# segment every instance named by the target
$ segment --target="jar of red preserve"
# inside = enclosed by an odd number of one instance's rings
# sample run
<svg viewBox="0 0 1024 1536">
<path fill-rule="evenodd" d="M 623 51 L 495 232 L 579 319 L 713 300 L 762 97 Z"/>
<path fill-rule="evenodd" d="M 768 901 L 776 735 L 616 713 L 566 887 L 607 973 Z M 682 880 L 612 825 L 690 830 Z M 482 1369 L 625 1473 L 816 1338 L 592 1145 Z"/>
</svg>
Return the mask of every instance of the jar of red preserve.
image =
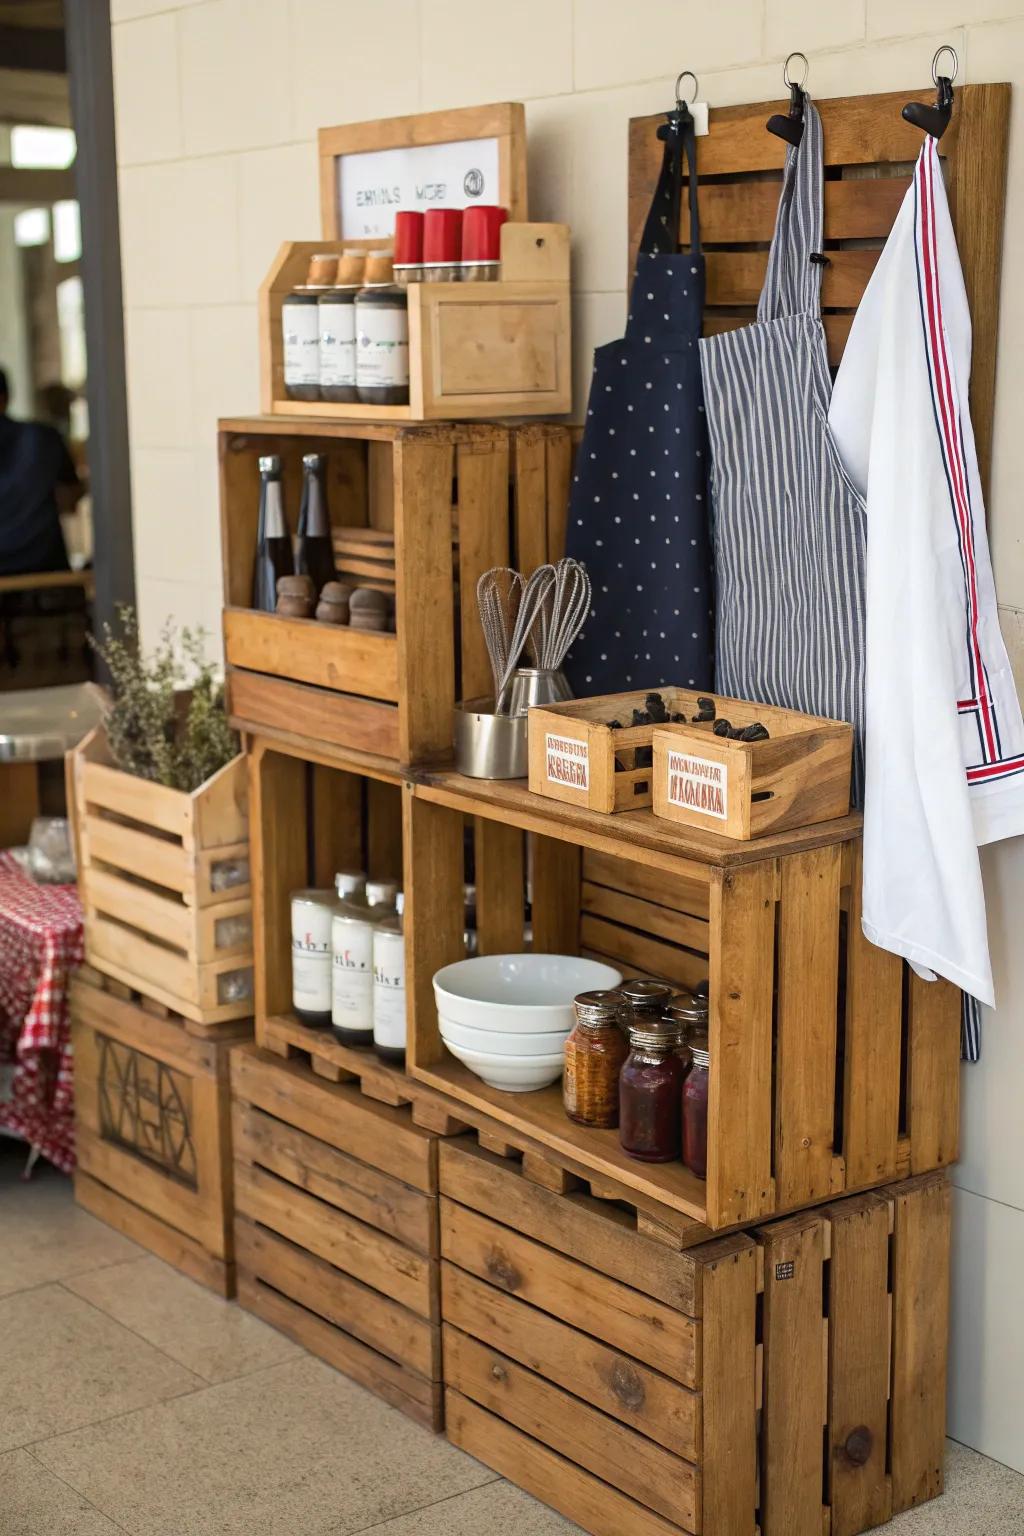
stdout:
<svg viewBox="0 0 1024 1536">
<path fill-rule="evenodd" d="M 680 1156 L 683 1065 L 677 1053 L 678 1030 L 661 1019 L 646 1018 L 629 1024 L 630 1053 L 622 1068 L 619 1083 L 619 1133 L 621 1146 L 628 1155 L 645 1162 L 669 1162 Z"/>
<path fill-rule="evenodd" d="M 690 1035 L 689 1042 L 692 1063 L 682 1088 L 682 1159 L 686 1166 L 699 1178 L 706 1178 L 707 1164 L 707 1136 L 709 1069 L 710 1060 L 707 1033 L 695 1032 Z"/>
</svg>

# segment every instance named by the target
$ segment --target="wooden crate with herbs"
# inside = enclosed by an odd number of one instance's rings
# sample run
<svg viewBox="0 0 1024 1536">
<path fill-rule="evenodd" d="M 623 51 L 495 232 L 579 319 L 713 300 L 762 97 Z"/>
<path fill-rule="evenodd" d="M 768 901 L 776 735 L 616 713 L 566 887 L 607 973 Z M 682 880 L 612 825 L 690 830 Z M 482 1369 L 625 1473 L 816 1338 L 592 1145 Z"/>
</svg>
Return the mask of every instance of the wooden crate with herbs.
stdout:
<svg viewBox="0 0 1024 1536">
<path fill-rule="evenodd" d="M 657 814 L 741 838 L 845 815 L 849 809 L 853 730 L 849 725 L 767 705 L 671 686 L 584 698 L 529 711 L 529 788 L 537 795 L 607 813 L 655 807 Z M 718 795 L 705 795 L 703 809 L 676 788 L 682 770 L 675 764 L 676 780 L 668 782 L 668 753 L 684 749 L 721 766 L 703 778 Z M 725 723 L 738 732 L 761 725 L 767 737 L 756 741 L 729 740 L 713 733 Z"/>
<path fill-rule="evenodd" d="M 514 1159 L 501 1159 L 460 1138 L 440 1145 L 442 1300 L 447 1431 L 451 1441 L 597 1536 L 756 1536 L 852 1536 L 942 1492 L 949 1291 L 950 1190 L 944 1174 L 925 1175 L 673 1254 L 632 1228 L 625 1212 L 572 1187 L 562 1194 L 534 1184 Z"/>
<path fill-rule="evenodd" d="M 239 728 L 268 735 L 281 734 L 403 762 L 443 758 L 451 750 L 453 705 L 458 697 L 477 697 L 489 691 L 491 674 L 476 607 L 476 580 L 490 566 L 513 563 L 531 571 L 563 537 L 571 452 L 568 430 L 544 424 L 516 428 L 464 425 L 409 427 L 262 418 L 225 419 L 220 431 L 225 656 L 231 717 Z M 394 631 L 376 632 L 253 610 L 251 604 L 259 493 L 258 458 L 267 453 L 281 457 L 286 510 L 293 520 L 298 509 L 302 454 L 314 451 L 326 455 L 328 500 L 340 573 L 354 584 L 389 592 L 393 580 Z"/>
<path fill-rule="evenodd" d="M 253 959 L 247 776 L 243 756 L 236 757 L 191 794 L 138 777 L 116 767 L 103 726 L 99 726 L 68 755 L 69 800 L 73 806 L 87 960 L 99 970 L 171 1008 L 199 1029 L 252 1015 L 253 1010 Z"/>
<path fill-rule="evenodd" d="M 230 1045 L 249 1032 L 249 1023 L 223 1024 L 203 1034 L 155 999 L 85 966 L 71 982 L 70 1011 L 75 1063 L 76 1201 L 86 1209 L 199 1282 L 227 1297 L 235 1293 L 229 1070 Z"/>
<path fill-rule="evenodd" d="M 861 820 L 854 815 L 741 843 L 702 828 L 671 825 L 645 809 L 612 818 L 586 808 L 552 804 L 515 783 L 487 783 L 424 768 L 404 789 L 408 1057 L 412 1076 L 452 1098 L 468 1124 L 487 1118 L 536 1143 L 564 1167 L 656 1214 L 687 1241 L 953 1162 L 957 1156 L 960 993 L 946 982 L 924 983 L 896 957 L 868 943 L 861 930 Z M 488 1086 L 448 1053 L 440 1034 L 431 978 L 441 966 L 464 957 L 462 902 L 464 828 L 468 818 L 486 830 L 487 859 L 476 870 L 481 953 L 522 950 L 528 834 L 533 949 L 607 959 L 625 974 L 657 976 L 690 988 L 707 979 L 710 986 L 710 1054 L 706 1180 L 679 1162 L 639 1163 L 622 1151 L 617 1132 L 577 1125 L 565 1116 L 560 1084 L 536 1092 L 509 1094 Z"/>
<path fill-rule="evenodd" d="M 363 1095 L 355 1083 L 329 1083 L 299 1062 L 281 1060 L 254 1047 L 243 1047 L 232 1053 L 238 1302 L 430 1429 L 443 1428 L 437 1202 L 437 1138 L 412 1122 L 411 1110 L 387 1106 Z"/>
</svg>

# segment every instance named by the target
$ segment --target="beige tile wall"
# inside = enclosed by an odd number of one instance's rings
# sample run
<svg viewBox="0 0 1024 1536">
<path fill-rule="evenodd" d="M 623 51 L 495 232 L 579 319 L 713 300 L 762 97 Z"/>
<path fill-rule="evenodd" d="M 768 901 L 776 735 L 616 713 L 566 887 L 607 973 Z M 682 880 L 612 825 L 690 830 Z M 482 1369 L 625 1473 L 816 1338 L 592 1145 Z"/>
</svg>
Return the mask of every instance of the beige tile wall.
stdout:
<svg viewBox="0 0 1024 1536">
<path fill-rule="evenodd" d="M 578 412 L 583 408 L 592 348 L 621 332 L 625 305 L 626 122 L 629 116 L 667 106 L 673 76 L 686 67 L 700 75 L 702 96 L 718 106 L 780 95 L 780 60 L 796 47 L 811 59 L 810 87 L 819 96 L 916 87 L 926 80 L 933 49 L 949 40 L 960 51 L 961 79 L 1024 82 L 1024 3 L 1005 0 L 593 0 L 274 0 L 112 0 L 138 580 L 144 631 L 152 635 L 168 615 L 218 631 L 220 593 L 214 429 L 217 415 L 257 409 L 255 290 L 283 238 L 315 238 L 319 227 L 315 132 L 328 123 L 509 98 L 528 103 L 531 206 L 536 217 L 566 219 L 573 225 Z M 1001 1010 L 986 1022 L 985 1064 L 965 1073 L 965 1119 L 956 1274 L 952 1426 L 961 1438 L 1024 1469 L 1024 1376 L 1005 1345 L 1019 1334 L 1019 1296 L 1024 1255 L 1024 1143 L 1019 1106 L 1024 1078 L 1024 960 L 1018 931 L 1024 899 L 1024 848 L 1006 844 L 987 853 L 985 862 Z M 991 523 L 1004 626 L 1024 664 L 1024 541 L 1019 487 L 1024 479 L 1024 376 L 1015 362 L 1024 342 L 1024 291 L 1015 276 L 1024 239 L 1024 117 L 1014 106 Z"/>
</svg>

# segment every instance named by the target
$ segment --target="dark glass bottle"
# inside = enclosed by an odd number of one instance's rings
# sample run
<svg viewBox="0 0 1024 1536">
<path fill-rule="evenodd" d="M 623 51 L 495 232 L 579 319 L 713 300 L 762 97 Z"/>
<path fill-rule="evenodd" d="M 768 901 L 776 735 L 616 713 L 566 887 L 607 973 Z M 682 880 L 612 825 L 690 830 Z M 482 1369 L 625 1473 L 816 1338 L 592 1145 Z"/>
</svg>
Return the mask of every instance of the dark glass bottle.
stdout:
<svg viewBox="0 0 1024 1536">
<path fill-rule="evenodd" d="M 276 608 L 278 578 L 294 573 L 293 553 L 284 510 L 280 459 L 277 455 L 260 456 L 259 469 L 261 482 L 253 586 L 252 606 L 260 611 L 274 612 Z"/>
<path fill-rule="evenodd" d="M 297 574 L 308 575 L 312 580 L 318 596 L 327 583 L 337 580 L 326 488 L 326 458 L 324 454 L 311 453 L 302 457 L 304 479 L 295 550 L 295 570 Z"/>
<path fill-rule="evenodd" d="M 677 1027 L 659 1020 L 644 1019 L 629 1026 L 630 1053 L 621 1071 L 619 1137 L 623 1150 L 630 1156 L 645 1162 L 669 1162 L 680 1157 L 683 1065 L 676 1051 L 678 1036 Z"/>
</svg>

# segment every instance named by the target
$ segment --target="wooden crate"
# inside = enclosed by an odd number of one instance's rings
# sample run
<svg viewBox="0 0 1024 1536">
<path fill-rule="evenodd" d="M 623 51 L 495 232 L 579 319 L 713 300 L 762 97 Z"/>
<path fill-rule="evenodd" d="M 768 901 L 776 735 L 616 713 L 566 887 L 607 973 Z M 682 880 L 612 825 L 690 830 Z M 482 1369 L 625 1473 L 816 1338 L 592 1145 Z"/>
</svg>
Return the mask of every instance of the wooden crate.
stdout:
<svg viewBox="0 0 1024 1536">
<path fill-rule="evenodd" d="M 901 117 L 902 108 L 910 99 L 934 105 L 935 86 L 814 101 L 822 117 L 824 145 L 824 246 L 828 261 L 822 280 L 823 322 L 831 367 L 839 364 L 854 314 L 903 199 L 922 140 L 922 132 Z M 749 323 L 755 316 L 777 212 L 786 143 L 763 129 L 770 114 L 788 111 L 788 101 L 775 101 L 710 109 L 708 133 L 698 145 L 699 201 L 702 240 L 707 251 L 703 334 L 710 335 Z M 939 144 L 973 324 L 973 357 L 970 372 L 970 405 L 983 484 L 987 483 L 991 453 L 1010 102 L 1009 83 L 957 85 L 951 120 Z M 663 151 L 656 134 L 661 115 L 630 119 L 628 172 L 630 281 L 639 239 L 657 182 Z M 680 238 L 689 241 L 687 204 L 683 199 Z"/>
<path fill-rule="evenodd" d="M 430 1429 L 443 1428 L 437 1205 L 437 1139 L 413 1124 L 410 1110 L 389 1107 L 364 1097 L 355 1083 L 328 1084 L 298 1062 L 285 1062 L 247 1045 L 232 1053 L 238 1302 Z"/>
<path fill-rule="evenodd" d="M 252 948 L 247 781 L 244 759 L 240 755 L 191 794 L 141 779 L 115 768 L 104 728 L 100 725 L 68 755 L 69 802 L 73 802 L 87 960 L 99 970 L 144 993 L 197 1024 L 211 1026 L 252 1015 Z M 219 871 L 235 864 L 244 878 L 219 889 Z"/>
<path fill-rule="evenodd" d="M 535 796 L 520 784 L 490 783 L 423 769 L 405 787 L 405 906 L 410 1071 L 415 1078 L 458 1101 L 458 1113 L 471 1125 L 485 1117 L 538 1144 L 569 1170 L 628 1191 L 633 1204 L 668 1210 L 684 1241 L 755 1221 L 952 1162 L 957 1156 L 960 994 L 952 985 L 920 981 L 898 958 L 867 943 L 860 928 L 861 818 L 855 815 L 742 843 L 699 828 L 675 826 L 642 809 L 615 817 Z M 661 976 L 686 986 L 710 979 L 710 1078 L 708 1178 L 702 1182 L 680 1163 L 641 1164 L 625 1156 L 616 1133 L 578 1126 L 564 1115 L 560 1086 L 514 1096 L 489 1087 L 447 1053 L 439 1032 L 431 978 L 440 967 L 464 956 L 461 910 L 464 825 L 469 817 L 486 843 L 476 871 L 480 951 L 498 953 L 523 948 L 520 874 L 526 865 L 523 833 L 531 835 L 533 945 L 539 951 L 592 954 L 630 972 Z"/>
<path fill-rule="evenodd" d="M 281 312 L 286 295 L 305 281 L 311 255 L 321 252 L 342 253 L 349 241 L 293 241 L 282 244 L 260 290 L 261 409 L 275 415 L 340 421 L 395 422 L 489 419 L 514 416 L 567 414 L 572 406 L 571 308 L 569 274 L 569 229 L 563 224 L 506 223 L 501 236 L 501 281 L 492 282 L 413 283 L 407 287 L 411 400 L 402 406 L 293 400 L 285 392 Z"/>
<path fill-rule="evenodd" d="M 852 1536 L 942 1492 L 948 1305 L 950 1191 L 944 1175 L 930 1174 L 674 1255 L 631 1228 L 626 1214 L 577 1191 L 561 1194 L 536 1186 L 519 1167 L 460 1139 L 440 1145 L 442 1292 L 447 1431 L 451 1441 L 598 1536 L 668 1536 L 681 1531 L 717 1536 Z"/>
<path fill-rule="evenodd" d="M 247 1023 L 223 1024 L 203 1038 L 190 1032 L 186 1022 L 150 996 L 143 996 L 86 966 L 72 980 L 70 1005 L 75 1064 L 75 1105 L 77 1160 L 74 1184 L 76 1202 L 199 1282 L 227 1297 L 235 1294 L 230 1121 L 229 1049 L 249 1027 Z"/>
<path fill-rule="evenodd" d="M 394 761 L 435 760 L 451 753 L 453 705 L 458 697 L 481 697 L 494 687 L 475 601 L 477 579 L 489 567 L 514 562 L 531 571 L 564 536 L 571 452 L 567 429 L 543 424 L 514 429 L 484 426 L 408 427 L 262 417 L 226 420 L 220 423 L 221 491 L 225 648 L 232 719 L 243 730 L 303 737 L 313 743 L 363 751 Z M 374 633 L 254 611 L 249 607 L 259 499 L 258 457 L 269 452 L 282 456 L 288 516 L 297 515 L 302 454 L 315 450 L 328 456 L 328 500 L 338 540 L 374 534 L 390 544 L 394 559 L 395 633 Z"/>
<path fill-rule="evenodd" d="M 658 814 L 740 838 L 832 818 L 848 813 L 853 727 L 792 711 L 668 685 L 658 690 L 639 690 L 571 701 L 549 708 L 529 711 L 529 786 L 531 791 L 570 805 L 581 805 L 606 814 L 654 806 Z M 660 732 L 681 733 L 690 746 L 721 766 L 720 792 L 727 814 L 692 817 L 668 799 L 665 768 L 655 748 Z M 630 725 L 634 709 L 643 710 L 650 691 L 660 692 L 668 715 L 683 714 L 689 723 L 697 712 L 699 697 L 714 697 L 718 716 L 744 727 L 760 720 L 771 731 L 772 740 L 751 745 L 714 738 L 712 724 L 678 724 L 668 727 Z"/>
</svg>

